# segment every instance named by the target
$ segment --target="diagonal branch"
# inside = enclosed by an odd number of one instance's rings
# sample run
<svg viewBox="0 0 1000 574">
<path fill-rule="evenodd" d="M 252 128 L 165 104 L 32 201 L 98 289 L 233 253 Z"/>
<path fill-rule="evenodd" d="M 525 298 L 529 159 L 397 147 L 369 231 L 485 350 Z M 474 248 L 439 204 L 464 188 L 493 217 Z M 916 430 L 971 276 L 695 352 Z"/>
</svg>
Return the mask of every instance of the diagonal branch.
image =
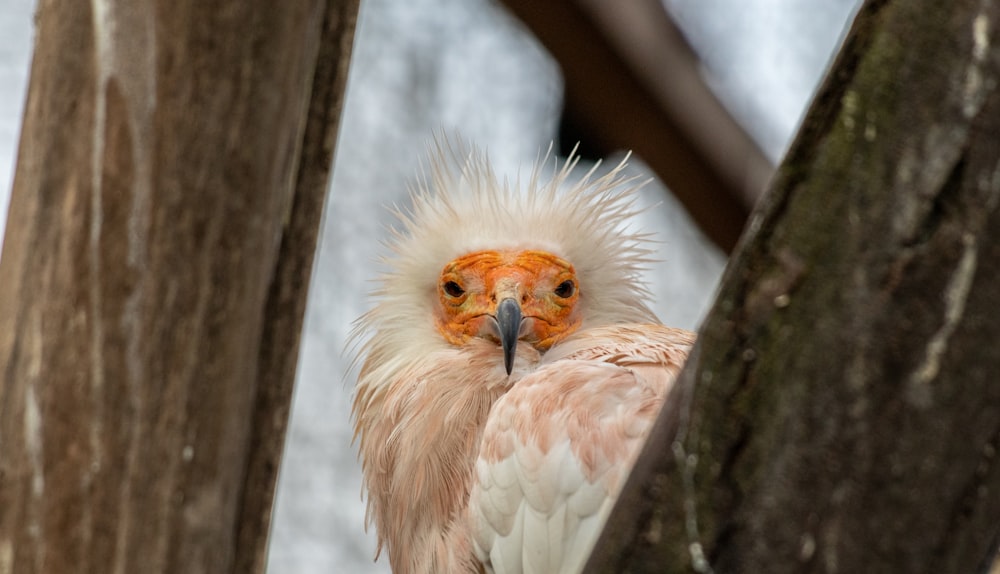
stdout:
<svg viewBox="0 0 1000 574">
<path fill-rule="evenodd" d="M 905 572 L 950 573 L 982 571 L 993 559 L 1000 534 L 1000 467 L 995 456 L 1000 443 L 1000 392 L 993 375 L 1000 370 L 1000 354 L 993 342 L 1000 334 L 993 312 L 1000 304 L 1000 140 L 1000 45 L 994 41 L 1000 26 L 1000 5 L 974 0 L 942 4 L 929 1 L 870 0 L 862 10 L 771 190 L 753 216 L 695 348 L 592 557 L 588 572 Z"/>
</svg>

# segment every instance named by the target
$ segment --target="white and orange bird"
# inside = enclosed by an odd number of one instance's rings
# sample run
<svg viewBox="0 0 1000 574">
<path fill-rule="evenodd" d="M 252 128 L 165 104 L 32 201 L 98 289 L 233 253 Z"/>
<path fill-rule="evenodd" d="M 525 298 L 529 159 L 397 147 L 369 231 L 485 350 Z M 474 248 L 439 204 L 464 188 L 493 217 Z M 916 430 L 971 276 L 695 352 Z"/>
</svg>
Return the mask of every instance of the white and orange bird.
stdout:
<svg viewBox="0 0 1000 574">
<path fill-rule="evenodd" d="M 572 186 L 567 181 L 577 161 L 571 159 L 544 181 L 545 160 L 536 166 L 526 186 L 497 179 L 484 155 L 475 150 L 457 152 L 444 141 L 431 156 L 430 175 L 413 195 L 412 211 L 398 214 L 402 225 L 392 237 L 375 307 L 358 321 L 356 336 L 366 339 L 352 412 L 368 497 L 368 520 L 377 527 L 379 551 L 386 550 L 394 573 L 569 573 L 581 571 L 664 399 L 694 341 L 693 333 L 661 325 L 647 305 L 649 293 L 639 275 L 651 253 L 647 236 L 628 229 L 627 222 L 635 214 L 636 186 L 621 174 L 625 163 L 597 178 L 593 169 Z"/>
</svg>

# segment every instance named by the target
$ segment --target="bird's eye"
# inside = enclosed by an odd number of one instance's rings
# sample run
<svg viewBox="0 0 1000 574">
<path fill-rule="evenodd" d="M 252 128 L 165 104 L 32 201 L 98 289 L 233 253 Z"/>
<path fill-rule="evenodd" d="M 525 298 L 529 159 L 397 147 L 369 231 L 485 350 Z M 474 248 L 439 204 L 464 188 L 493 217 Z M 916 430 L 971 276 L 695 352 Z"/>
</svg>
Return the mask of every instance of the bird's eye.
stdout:
<svg viewBox="0 0 1000 574">
<path fill-rule="evenodd" d="M 443 285 L 443 289 L 448 296 L 456 298 L 461 296 L 465 294 L 465 290 L 455 281 L 448 281 Z"/>
<path fill-rule="evenodd" d="M 566 280 L 557 286 L 554 291 L 555 295 L 561 298 L 570 298 L 575 292 L 575 286 L 574 282 L 570 280 Z"/>
</svg>

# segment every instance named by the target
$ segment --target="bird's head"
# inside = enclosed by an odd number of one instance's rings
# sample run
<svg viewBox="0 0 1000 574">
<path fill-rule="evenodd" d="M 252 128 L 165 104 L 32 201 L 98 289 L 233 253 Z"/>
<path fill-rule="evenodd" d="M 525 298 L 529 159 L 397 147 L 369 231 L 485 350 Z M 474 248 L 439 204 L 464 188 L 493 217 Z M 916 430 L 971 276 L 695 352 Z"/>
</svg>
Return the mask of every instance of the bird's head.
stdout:
<svg viewBox="0 0 1000 574">
<path fill-rule="evenodd" d="M 431 158 L 430 175 L 413 195 L 411 211 L 396 211 L 402 226 L 393 230 L 390 255 L 384 259 L 390 271 L 382 276 L 377 306 L 358 322 L 356 335 L 370 338 L 366 346 L 366 369 L 382 371 L 374 380 L 438 349 L 491 342 L 502 348 L 504 367 L 510 375 L 519 342 L 543 353 L 581 328 L 629 322 L 656 322 L 646 303 L 649 294 L 639 275 L 651 252 L 646 235 L 629 230 L 628 220 L 635 215 L 636 186 L 633 179 L 623 175 L 624 162 L 598 178 L 595 167 L 572 185 L 567 181 L 578 160 L 571 157 L 547 179 L 542 178 L 547 161 L 538 163 L 525 185 L 498 180 L 484 155 L 474 149 L 456 148 L 441 140 Z"/>
<path fill-rule="evenodd" d="M 447 263 L 441 272 L 437 292 L 439 304 L 434 314 L 438 332 L 453 345 L 463 345 L 474 337 L 489 338 L 502 346 L 507 374 L 511 371 L 518 341 L 522 340 L 542 353 L 575 331 L 581 324 L 579 280 L 572 264 L 554 254 L 539 250 L 481 250 L 463 255 Z"/>
</svg>

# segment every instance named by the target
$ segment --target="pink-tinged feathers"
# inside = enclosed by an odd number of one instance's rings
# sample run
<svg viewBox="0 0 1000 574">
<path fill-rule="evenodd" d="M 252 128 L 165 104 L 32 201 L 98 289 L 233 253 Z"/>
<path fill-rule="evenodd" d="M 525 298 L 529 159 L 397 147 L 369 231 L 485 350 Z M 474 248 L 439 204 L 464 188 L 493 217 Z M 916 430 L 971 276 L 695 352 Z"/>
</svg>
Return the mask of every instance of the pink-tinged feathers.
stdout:
<svg viewBox="0 0 1000 574">
<path fill-rule="evenodd" d="M 386 548 L 394 572 L 475 572 L 476 565 L 465 525 L 454 520 L 462 509 L 472 482 L 472 472 L 483 428 L 492 405 L 504 392 L 505 372 L 497 364 L 498 351 L 495 345 L 481 340 L 463 349 L 444 349 L 414 360 L 383 385 L 360 385 L 355 402 L 356 430 L 359 437 L 369 505 L 369 520 L 377 526 L 380 546 Z M 359 379 L 363 382 L 368 374 L 367 364 Z"/>
<path fill-rule="evenodd" d="M 402 224 L 389 243 L 388 272 L 380 278 L 375 307 L 358 321 L 356 333 L 364 361 L 358 380 L 353 412 L 368 499 L 368 516 L 396 574 L 478 572 L 574 572 L 581 568 L 694 337 L 689 333 L 660 326 L 646 303 L 649 294 L 638 275 L 650 252 L 644 235 L 628 229 L 628 219 L 635 214 L 635 188 L 622 178 L 621 165 L 599 178 L 588 172 L 577 184 L 568 187 L 572 159 L 545 181 L 546 161 L 537 166 L 524 188 L 497 180 L 484 156 L 475 151 L 456 152 L 444 142 L 430 162 L 431 177 L 414 193 L 412 210 L 398 213 Z M 437 331 L 434 316 L 440 272 L 447 263 L 462 255 L 484 250 L 543 250 L 569 262 L 576 268 L 582 321 L 577 331 L 542 353 L 526 343 L 518 346 L 512 375 L 506 376 L 501 348 L 493 340 L 478 338 L 453 346 Z"/>
<path fill-rule="evenodd" d="M 690 332 L 649 324 L 601 327 L 583 331 L 546 353 L 536 370 L 518 381 L 493 407 L 484 430 L 468 510 L 476 556 L 488 566 L 487 571 L 510 573 L 532 572 L 575 573 L 581 570 L 667 393 L 695 339 Z"/>
</svg>

